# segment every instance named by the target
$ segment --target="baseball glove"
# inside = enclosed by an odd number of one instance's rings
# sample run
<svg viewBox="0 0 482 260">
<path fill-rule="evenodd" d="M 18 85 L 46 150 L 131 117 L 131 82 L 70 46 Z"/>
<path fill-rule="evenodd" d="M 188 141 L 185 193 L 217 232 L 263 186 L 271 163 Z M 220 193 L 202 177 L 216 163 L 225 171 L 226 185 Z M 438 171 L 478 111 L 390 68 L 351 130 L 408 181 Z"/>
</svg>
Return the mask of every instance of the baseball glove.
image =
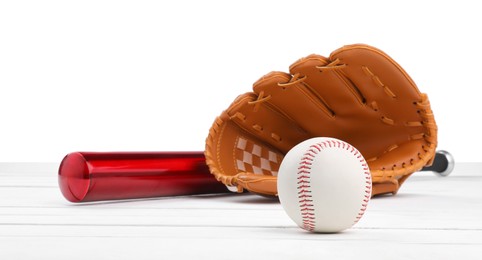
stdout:
<svg viewBox="0 0 482 260">
<path fill-rule="evenodd" d="M 414 172 L 432 163 L 437 143 L 437 128 L 427 95 L 420 92 L 410 77 L 396 62 L 383 52 L 368 45 L 357 44 L 345 46 L 331 53 L 329 58 L 313 54 L 299 60 L 290 66 L 290 73 L 271 72 L 254 83 L 252 92 L 240 95 L 234 101 L 214 122 L 207 137 L 205 154 L 211 173 L 221 182 L 239 192 L 246 190 L 263 195 L 277 196 L 277 172 L 284 155 L 293 147 L 300 142 L 313 137 L 333 137 L 346 141 L 358 149 L 366 159 L 371 170 L 373 186 L 372 195 L 391 193 L 395 194 L 406 179 Z"/>
</svg>

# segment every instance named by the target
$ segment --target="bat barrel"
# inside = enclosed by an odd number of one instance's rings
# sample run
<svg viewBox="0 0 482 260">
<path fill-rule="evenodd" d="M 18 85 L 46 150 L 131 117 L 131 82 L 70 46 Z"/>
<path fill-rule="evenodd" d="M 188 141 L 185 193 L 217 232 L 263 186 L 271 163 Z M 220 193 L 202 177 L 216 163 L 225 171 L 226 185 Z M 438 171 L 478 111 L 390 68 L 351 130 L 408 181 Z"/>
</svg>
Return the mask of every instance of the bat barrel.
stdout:
<svg viewBox="0 0 482 260">
<path fill-rule="evenodd" d="M 166 196 L 175 196 L 227 192 L 226 187 L 217 181 L 210 173 L 205 163 L 205 158 L 202 152 L 74 152 L 65 156 L 59 167 L 58 178 L 60 190 L 65 198 L 72 202 L 81 202 L 105 200 L 144 198 Z"/>
</svg>

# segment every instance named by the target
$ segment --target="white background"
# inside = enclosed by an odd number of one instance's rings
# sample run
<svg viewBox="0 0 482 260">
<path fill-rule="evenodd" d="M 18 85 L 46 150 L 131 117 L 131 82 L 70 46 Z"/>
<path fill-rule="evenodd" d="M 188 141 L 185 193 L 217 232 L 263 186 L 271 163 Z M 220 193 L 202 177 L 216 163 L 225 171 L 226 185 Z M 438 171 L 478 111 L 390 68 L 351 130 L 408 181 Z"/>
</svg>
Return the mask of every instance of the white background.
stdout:
<svg viewBox="0 0 482 260">
<path fill-rule="evenodd" d="M 478 135 L 482 131 L 478 125 L 480 106 L 479 90 L 482 53 L 480 31 L 482 20 L 477 1 L 277 1 L 101 1 L 26 1 L 0 1 L 0 162 L 59 162 L 65 154 L 74 151 L 140 151 L 203 150 L 205 138 L 214 119 L 238 94 L 249 91 L 253 82 L 271 70 L 287 70 L 289 65 L 300 57 L 313 53 L 326 55 L 345 44 L 364 43 L 380 48 L 394 58 L 412 77 L 422 91 L 429 94 L 439 128 L 439 148 L 450 151 L 457 161 L 480 161 Z"/>
</svg>

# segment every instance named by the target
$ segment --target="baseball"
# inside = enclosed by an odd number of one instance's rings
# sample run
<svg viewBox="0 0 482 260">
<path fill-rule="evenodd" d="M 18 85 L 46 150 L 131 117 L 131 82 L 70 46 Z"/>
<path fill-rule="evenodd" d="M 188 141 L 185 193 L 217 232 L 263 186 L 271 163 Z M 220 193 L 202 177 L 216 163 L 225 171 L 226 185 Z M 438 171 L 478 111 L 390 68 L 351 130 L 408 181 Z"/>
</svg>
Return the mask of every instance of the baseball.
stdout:
<svg viewBox="0 0 482 260">
<path fill-rule="evenodd" d="M 291 149 L 283 159 L 278 174 L 278 193 L 281 204 L 288 216 L 300 227 L 311 232 L 328 233 L 340 232 L 351 227 L 358 222 L 364 213 L 371 196 L 372 183 L 369 168 L 364 158 L 358 150 L 346 142 L 333 138 L 317 137 L 302 142 Z"/>
</svg>

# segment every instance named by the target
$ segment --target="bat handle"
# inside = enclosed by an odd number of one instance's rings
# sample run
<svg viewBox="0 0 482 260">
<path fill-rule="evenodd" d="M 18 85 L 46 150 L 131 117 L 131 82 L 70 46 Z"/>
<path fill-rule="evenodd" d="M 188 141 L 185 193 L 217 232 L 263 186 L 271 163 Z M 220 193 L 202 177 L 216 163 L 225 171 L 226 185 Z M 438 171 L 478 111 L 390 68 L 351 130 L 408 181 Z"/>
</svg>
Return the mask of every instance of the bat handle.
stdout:
<svg viewBox="0 0 482 260">
<path fill-rule="evenodd" d="M 431 171 L 436 173 L 441 176 L 445 177 L 449 175 L 450 175 L 454 168 L 455 164 L 455 162 L 453 156 L 448 152 L 444 150 L 440 150 L 436 152 L 433 164 L 430 166 L 425 167 L 420 170 L 423 171 Z"/>
</svg>

